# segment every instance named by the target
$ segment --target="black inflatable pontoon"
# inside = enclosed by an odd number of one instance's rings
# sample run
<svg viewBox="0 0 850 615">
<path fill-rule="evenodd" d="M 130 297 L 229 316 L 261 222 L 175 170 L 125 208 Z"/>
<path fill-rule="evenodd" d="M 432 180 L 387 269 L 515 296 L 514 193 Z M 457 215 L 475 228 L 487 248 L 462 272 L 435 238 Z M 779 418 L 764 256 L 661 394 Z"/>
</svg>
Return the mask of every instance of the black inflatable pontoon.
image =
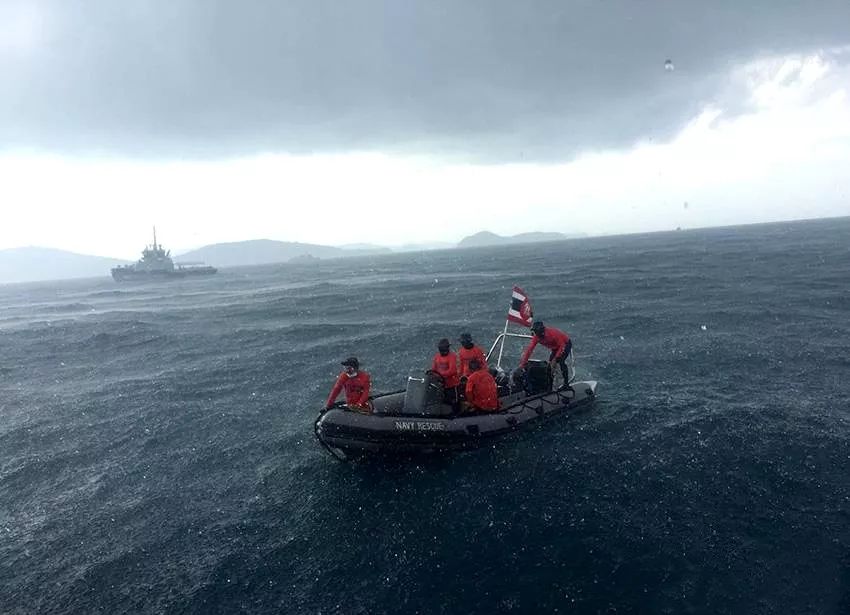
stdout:
<svg viewBox="0 0 850 615">
<path fill-rule="evenodd" d="M 530 361 L 526 372 L 516 372 L 510 379 L 500 369 L 496 379 L 499 386 L 500 411 L 491 413 L 454 414 L 452 406 L 443 403 L 443 386 L 439 375 L 416 370 L 409 375 L 406 389 L 372 397 L 373 411 L 369 414 L 353 411 L 340 403 L 320 414 L 314 426 L 317 439 L 331 454 L 340 459 L 375 454 L 417 454 L 473 448 L 493 439 L 549 417 L 569 412 L 593 401 L 596 395 L 597 381 L 574 381 L 553 389 L 553 379 L 547 362 Z M 498 337 L 489 354 L 504 336 L 526 337 L 530 336 L 504 333 Z"/>
</svg>

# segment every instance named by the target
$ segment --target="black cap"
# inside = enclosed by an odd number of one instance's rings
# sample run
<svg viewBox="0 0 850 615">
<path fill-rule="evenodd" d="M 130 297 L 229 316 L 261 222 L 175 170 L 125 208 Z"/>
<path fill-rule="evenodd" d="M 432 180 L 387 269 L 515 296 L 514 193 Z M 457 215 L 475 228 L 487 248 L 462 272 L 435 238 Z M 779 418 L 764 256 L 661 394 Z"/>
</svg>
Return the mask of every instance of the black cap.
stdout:
<svg viewBox="0 0 850 615">
<path fill-rule="evenodd" d="M 341 364 L 344 366 L 349 366 L 355 368 L 353 369 L 358 369 L 359 367 L 359 362 L 357 358 L 355 357 L 349 357 L 344 360 Z"/>
<path fill-rule="evenodd" d="M 536 333 L 540 333 L 545 331 L 545 327 L 543 321 L 539 320 L 538 320 L 533 323 L 530 330 Z"/>
<path fill-rule="evenodd" d="M 450 343 L 448 339 L 447 338 L 443 338 L 439 340 L 437 345 L 438 349 L 446 349 L 450 348 Z"/>
<path fill-rule="evenodd" d="M 459 341 L 462 343 L 472 343 L 472 337 L 470 333 L 466 332 L 460 334 Z"/>
</svg>

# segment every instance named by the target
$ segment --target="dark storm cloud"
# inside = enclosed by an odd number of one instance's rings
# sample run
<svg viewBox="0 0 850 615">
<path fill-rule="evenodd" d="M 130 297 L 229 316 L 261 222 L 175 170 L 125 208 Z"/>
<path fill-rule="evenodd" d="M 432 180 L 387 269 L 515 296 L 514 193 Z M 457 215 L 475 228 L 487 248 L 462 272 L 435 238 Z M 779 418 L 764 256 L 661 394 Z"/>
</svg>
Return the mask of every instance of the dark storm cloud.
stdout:
<svg viewBox="0 0 850 615">
<path fill-rule="evenodd" d="M 262 1 L 160 0 L 151 2 L 59 0 L 31 3 L 43 11 L 44 38 L 38 50 L 22 51 L 0 45 L 0 148 L 37 148 L 63 152 L 162 157 L 243 155 L 266 151 L 305 153 L 366 149 L 440 153 L 489 160 L 565 159 L 582 150 L 629 145 L 637 139 L 668 138 L 720 91 L 730 69 L 758 54 L 810 50 L 849 42 L 850 1 L 810 3 L 763 0 L 757 2 L 613 0 L 562 1 L 404 0 L 368 1 Z M 676 71 L 663 70 L 667 57 L 675 62 Z"/>
</svg>

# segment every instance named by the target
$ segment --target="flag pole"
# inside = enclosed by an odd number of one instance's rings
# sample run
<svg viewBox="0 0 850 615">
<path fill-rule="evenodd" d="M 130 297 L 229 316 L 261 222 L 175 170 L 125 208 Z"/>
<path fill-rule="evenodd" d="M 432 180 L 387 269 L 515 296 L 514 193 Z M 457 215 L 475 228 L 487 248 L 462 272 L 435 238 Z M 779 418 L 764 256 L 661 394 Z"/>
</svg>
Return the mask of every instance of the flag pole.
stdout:
<svg viewBox="0 0 850 615">
<path fill-rule="evenodd" d="M 503 333 L 501 337 L 501 343 L 497 363 L 497 368 L 501 368 L 501 361 L 503 353 L 504 345 L 507 331 L 509 322 L 509 320 L 506 321 Z"/>
</svg>

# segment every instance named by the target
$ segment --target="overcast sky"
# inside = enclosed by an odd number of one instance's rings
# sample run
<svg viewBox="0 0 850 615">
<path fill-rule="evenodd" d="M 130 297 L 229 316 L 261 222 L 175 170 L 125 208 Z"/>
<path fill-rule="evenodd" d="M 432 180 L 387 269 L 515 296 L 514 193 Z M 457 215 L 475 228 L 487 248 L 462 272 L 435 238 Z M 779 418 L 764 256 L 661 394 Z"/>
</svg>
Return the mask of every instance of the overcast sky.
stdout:
<svg viewBox="0 0 850 615">
<path fill-rule="evenodd" d="M 583 1 L 369 1 L 55 0 L 0 0 L 0 248 L 40 245 L 120 257 L 135 257 L 156 223 L 163 243 L 177 250 L 223 241 L 264 238 L 334 244 L 454 240 L 483 228 L 505 234 L 535 230 L 612 233 L 850 214 L 850 2 L 589 0 Z"/>
</svg>

